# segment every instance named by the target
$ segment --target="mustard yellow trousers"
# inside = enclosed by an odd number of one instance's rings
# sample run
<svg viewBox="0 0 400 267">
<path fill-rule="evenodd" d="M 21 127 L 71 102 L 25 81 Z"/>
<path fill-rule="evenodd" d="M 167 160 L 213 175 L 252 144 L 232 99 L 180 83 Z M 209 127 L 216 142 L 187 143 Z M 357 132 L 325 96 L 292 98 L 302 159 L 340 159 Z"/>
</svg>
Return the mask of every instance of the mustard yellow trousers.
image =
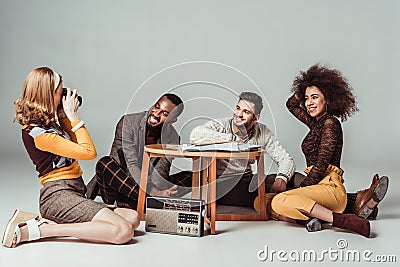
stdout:
<svg viewBox="0 0 400 267">
<path fill-rule="evenodd" d="M 300 220 L 308 220 L 309 218 L 303 214 L 300 210 L 310 213 L 316 203 L 332 211 L 339 213 L 343 212 L 347 203 L 347 197 L 345 188 L 343 184 L 343 171 L 339 168 L 333 165 L 329 165 L 326 172 L 326 176 L 317 184 L 310 186 L 303 187 L 283 192 L 273 196 L 270 204 L 267 203 L 267 207 L 270 207 L 269 210 L 273 217 L 280 215 L 293 219 Z M 271 194 L 266 194 L 265 199 L 266 201 L 271 200 Z M 311 165 L 304 172 L 309 173 L 312 167 Z"/>
</svg>

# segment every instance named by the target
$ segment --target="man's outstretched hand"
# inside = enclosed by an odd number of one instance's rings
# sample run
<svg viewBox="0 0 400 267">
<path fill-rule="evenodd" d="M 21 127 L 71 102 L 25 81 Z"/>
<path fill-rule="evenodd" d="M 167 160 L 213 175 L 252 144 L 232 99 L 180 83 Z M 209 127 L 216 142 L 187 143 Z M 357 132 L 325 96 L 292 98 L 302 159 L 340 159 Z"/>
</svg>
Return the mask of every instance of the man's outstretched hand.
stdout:
<svg viewBox="0 0 400 267">
<path fill-rule="evenodd" d="M 150 190 L 150 194 L 151 196 L 168 197 L 173 196 L 178 193 L 177 185 L 173 185 L 173 186 L 167 189 L 161 190 L 157 189 L 159 188 L 154 187 Z"/>
</svg>

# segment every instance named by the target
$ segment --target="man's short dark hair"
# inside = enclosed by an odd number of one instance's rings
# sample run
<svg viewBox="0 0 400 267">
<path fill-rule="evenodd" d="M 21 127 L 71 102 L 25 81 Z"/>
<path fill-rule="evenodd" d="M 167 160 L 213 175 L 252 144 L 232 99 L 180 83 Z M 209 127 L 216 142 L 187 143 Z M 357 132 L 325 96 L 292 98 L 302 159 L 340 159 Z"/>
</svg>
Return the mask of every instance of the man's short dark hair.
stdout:
<svg viewBox="0 0 400 267">
<path fill-rule="evenodd" d="M 257 94 L 252 92 L 242 92 L 239 96 L 239 101 L 242 100 L 244 100 L 254 104 L 254 111 L 255 115 L 259 115 L 261 112 L 261 111 L 263 108 L 262 98 Z"/>
<path fill-rule="evenodd" d="M 165 96 L 168 100 L 170 100 L 176 107 L 176 111 L 174 108 L 174 116 L 177 117 L 183 112 L 184 106 L 183 102 L 181 98 L 175 94 L 170 93 L 166 93 L 161 96 L 161 98 Z"/>
</svg>

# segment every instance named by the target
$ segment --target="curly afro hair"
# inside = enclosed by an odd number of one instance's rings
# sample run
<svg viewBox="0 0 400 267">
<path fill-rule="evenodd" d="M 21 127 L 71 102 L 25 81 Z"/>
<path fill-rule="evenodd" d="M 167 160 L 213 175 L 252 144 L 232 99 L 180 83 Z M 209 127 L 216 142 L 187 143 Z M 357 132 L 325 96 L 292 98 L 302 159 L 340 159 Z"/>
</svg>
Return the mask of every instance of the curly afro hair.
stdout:
<svg viewBox="0 0 400 267">
<path fill-rule="evenodd" d="M 359 109 L 356 105 L 356 99 L 353 94 L 353 90 L 348 81 L 341 73 L 339 70 L 330 68 L 326 66 L 315 64 L 306 71 L 301 71 L 299 75 L 295 79 L 292 85 L 291 91 L 293 92 L 303 100 L 301 105 L 304 109 L 304 96 L 307 87 L 314 86 L 318 87 L 323 94 L 327 103 L 328 113 L 339 118 L 343 121 L 352 116 Z"/>
</svg>

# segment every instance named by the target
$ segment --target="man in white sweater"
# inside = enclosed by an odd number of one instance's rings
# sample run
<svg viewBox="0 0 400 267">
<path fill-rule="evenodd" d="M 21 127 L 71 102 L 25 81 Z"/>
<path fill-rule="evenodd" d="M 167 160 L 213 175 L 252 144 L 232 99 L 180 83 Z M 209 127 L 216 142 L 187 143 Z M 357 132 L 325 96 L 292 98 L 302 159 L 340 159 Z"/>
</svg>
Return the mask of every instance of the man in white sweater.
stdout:
<svg viewBox="0 0 400 267">
<path fill-rule="evenodd" d="M 199 144 L 234 141 L 241 143 L 259 145 L 272 160 L 278 164 L 278 173 L 266 181 L 271 187 L 267 187 L 267 191 L 278 193 L 287 190 L 287 184 L 295 172 L 295 165 L 292 158 L 280 144 L 272 132 L 266 125 L 259 123 L 260 114 L 263 107 L 262 98 L 257 94 L 250 92 L 242 92 L 239 97 L 239 100 L 234 111 L 233 118 L 215 119 L 193 129 L 190 135 L 190 142 L 194 144 Z M 220 203 L 227 204 L 245 206 L 252 206 L 252 202 L 257 194 L 256 186 L 250 186 L 251 181 L 257 181 L 257 179 L 252 179 L 251 165 L 254 161 L 246 160 L 233 160 L 226 159 L 217 161 L 217 175 L 218 179 L 217 194 Z M 271 179 L 275 179 L 273 181 L 271 186 Z"/>
</svg>

